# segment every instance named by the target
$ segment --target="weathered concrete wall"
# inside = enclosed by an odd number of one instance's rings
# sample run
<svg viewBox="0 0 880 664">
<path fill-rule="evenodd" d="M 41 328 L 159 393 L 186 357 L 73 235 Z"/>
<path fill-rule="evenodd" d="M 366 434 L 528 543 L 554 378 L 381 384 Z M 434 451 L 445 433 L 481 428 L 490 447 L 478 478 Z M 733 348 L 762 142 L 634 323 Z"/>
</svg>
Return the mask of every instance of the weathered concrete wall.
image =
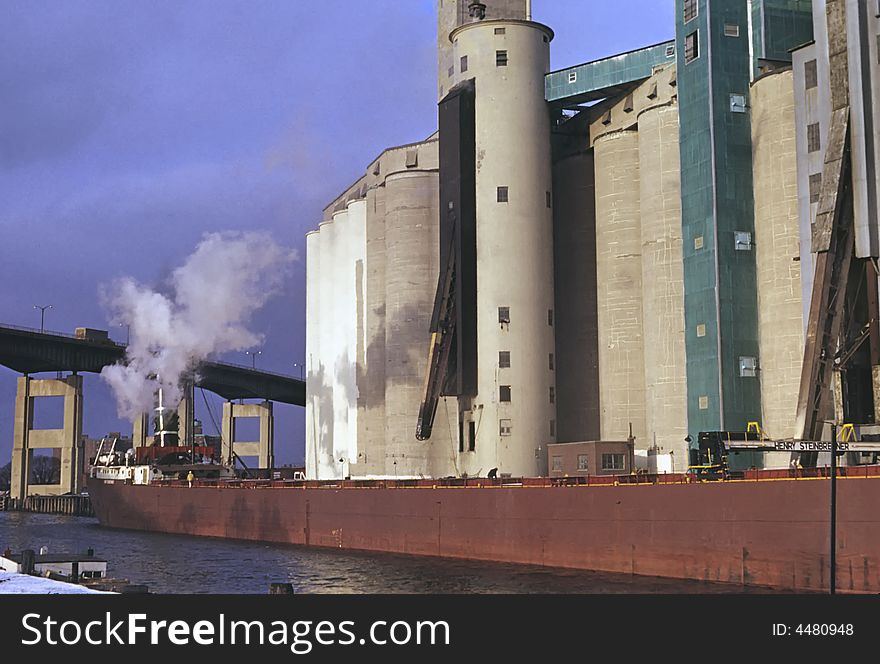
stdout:
<svg viewBox="0 0 880 664">
<path fill-rule="evenodd" d="M 798 393 L 804 349 L 799 231 L 795 120 L 792 70 L 767 75 L 755 81 L 751 89 L 752 137 L 755 213 L 755 242 L 758 294 L 758 310 L 763 427 L 774 437 L 794 437 Z"/>
<path fill-rule="evenodd" d="M 666 452 L 673 452 L 677 471 L 684 471 L 688 462 L 687 444 L 684 440 L 687 434 L 687 387 L 684 339 L 685 335 L 682 248 L 682 238 L 677 104 L 673 101 L 641 111 L 638 117 L 641 229 L 642 289 L 645 391 L 647 438 L 641 446 L 649 446 L 654 442 Z"/>
<path fill-rule="evenodd" d="M 222 459 L 230 459 L 233 451 L 240 456 L 258 457 L 259 468 L 274 468 L 274 414 L 272 402 L 266 401 L 261 403 L 243 403 L 224 402 L 223 407 L 223 417 L 221 425 L 222 433 Z M 236 435 L 236 425 L 235 420 L 239 418 L 259 418 L 259 435 L 258 440 L 239 440 Z"/>
<path fill-rule="evenodd" d="M 415 438 L 415 427 L 427 366 L 427 351 L 430 334 L 429 330 L 438 275 L 438 218 L 439 180 L 437 171 L 410 171 L 389 174 L 385 181 L 386 199 L 385 238 L 386 265 L 385 392 L 385 474 L 392 476 L 430 475 L 429 450 L 443 443 L 443 430 L 438 431 L 438 437 L 424 443 Z"/>
<path fill-rule="evenodd" d="M 646 430 L 643 327 L 639 150 L 639 139 L 637 131 L 625 130 L 602 135 L 594 141 L 596 202 L 597 298 L 601 436 L 602 440 L 619 440 L 628 437 L 630 423 L 637 440 L 646 440 Z"/>
</svg>

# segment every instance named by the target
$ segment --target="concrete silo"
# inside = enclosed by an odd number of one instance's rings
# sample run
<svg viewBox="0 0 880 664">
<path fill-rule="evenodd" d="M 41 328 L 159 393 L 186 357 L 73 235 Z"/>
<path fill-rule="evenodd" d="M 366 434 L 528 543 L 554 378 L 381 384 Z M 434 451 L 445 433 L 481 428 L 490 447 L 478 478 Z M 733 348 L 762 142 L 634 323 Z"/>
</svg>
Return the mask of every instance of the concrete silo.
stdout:
<svg viewBox="0 0 880 664">
<path fill-rule="evenodd" d="M 751 106 L 752 156 L 755 227 L 755 254 L 757 273 L 759 344 L 763 426 L 773 437 L 795 437 L 795 420 L 804 346 L 799 227 L 794 91 L 792 70 L 786 69 L 759 77 L 751 86 Z M 789 453 L 772 460 L 777 465 L 788 465 Z"/>
<path fill-rule="evenodd" d="M 646 434 L 645 446 L 655 443 L 666 452 L 674 452 L 675 471 L 685 471 L 688 463 L 687 428 L 687 387 L 684 340 L 685 336 L 681 222 L 679 126 L 677 99 L 673 98 L 643 109 L 638 116 L 642 291 Z"/>
<path fill-rule="evenodd" d="M 320 281 L 317 276 L 320 272 L 320 246 L 321 234 L 317 230 L 306 233 L 306 269 L 308 277 L 306 284 L 306 388 L 307 396 L 305 408 L 306 418 L 306 435 L 305 454 L 306 473 L 311 477 L 318 477 L 318 442 L 320 438 L 321 396 L 323 388 L 323 373 L 320 352 L 321 331 L 320 326 Z"/>
<path fill-rule="evenodd" d="M 476 300 L 477 357 L 476 366 L 476 394 L 461 397 L 459 472 L 484 475 L 494 467 L 499 474 L 532 475 L 543 473 L 544 459 L 543 446 L 555 439 L 556 418 L 554 373 L 549 368 L 549 355 L 554 352 L 553 317 L 553 241 L 551 207 L 551 166 L 548 111 L 544 99 L 544 77 L 549 65 L 549 43 L 554 33 L 547 27 L 534 22 L 511 20 L 482 20 L 463 25 L 450 34 L 457 63 L 466 58 L 467 68 L 461 77 L 475 80 Z"/>
<path fill-rule="evenodd" d="M 624 440 L 628 436 L 631 424 L 633 433 L 641 442 L 646 440 L 642 275 L 642 240 L 641 225 L 639 136 L 637 131 L 628 129 L 611 131 L 594 138 L 595 178 L 598 345 L 601 437 L 605 440 Z"/>
<path fill-rule="evenodd" d="M 437 231 L 438 171 L 410 169 L 389 174 L 385 179 L 385 247 L 386 268 L 385 292 L 386 296 L 385 335 L 385 474 L 392 476 L 419 476 L 429 472 L 429 448 L 440 441 L 421 442 L 415 438 L 414 421 L 420 404 L 427 359 L 426 344 L 437 280 L 438 240 Z"/>
</svg>

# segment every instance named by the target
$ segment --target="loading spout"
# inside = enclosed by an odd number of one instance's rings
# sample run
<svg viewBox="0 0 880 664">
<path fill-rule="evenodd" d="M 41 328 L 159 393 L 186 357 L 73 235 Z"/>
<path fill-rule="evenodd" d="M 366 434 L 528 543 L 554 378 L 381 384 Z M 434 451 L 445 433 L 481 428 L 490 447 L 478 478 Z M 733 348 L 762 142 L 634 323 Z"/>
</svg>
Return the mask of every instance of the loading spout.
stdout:
<svg viewBox="0 0 880 664">
<path fill-rule="evenodd" d="M 427 440 L 431 435 L 438 402 L 447 381 L 451 351 L 454 345 L 456 326 L 455 297 L 454 287 L 455 281 L 455 252 L 450 250 L 448 264 L 440 277 L 431 329 L 431 336 L 423 400 L 420 406 L 415 436 L 419 440 Z"/>
</svg>

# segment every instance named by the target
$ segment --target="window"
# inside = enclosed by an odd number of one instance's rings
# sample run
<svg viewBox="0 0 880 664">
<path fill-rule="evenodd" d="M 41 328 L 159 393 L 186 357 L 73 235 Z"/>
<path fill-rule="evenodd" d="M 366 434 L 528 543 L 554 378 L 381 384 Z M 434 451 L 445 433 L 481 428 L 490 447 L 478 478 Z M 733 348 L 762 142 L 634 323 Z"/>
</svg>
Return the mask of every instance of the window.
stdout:
<svg viewBox="0 0 880 664">
<path fill-rule="evenodd" d="M 805 88 L 808 89 L 814 88 L 818 86 L 817 61 L 814 59 L 805 63 L 804 66 Z"/>
<path fill-rule="evenodd" d="M 449 77 L 453 77 L 455 72 L 454 71 L 454 66 L 450 66 L 448 70 L 448 75 Z"/>
<path fill-rule="evenodd" d="M 734 231 L 735 250 L 742 251 L 750 251 L 752 248 L 752 240 L 751 233 L 747 231 Z"/>
<path fill-rule="evenodd" d="M 818 123 L 814 123 L 807 126 L 807 134 L 808 152 L 815 152 L 820 150 L 820 129 Z"/>
<path fill-rule="evenodd" d="M 731 112 L 740 113 L 746 113 L 746 102 L 745 95 L 739 94 L 730 94 L 729 98 L 730 110 Z"/>
<path fill-rule="evenodd" d="M 602 454 L 602 470 L 624 470 L 624 454 L 611 453 L 609 454 Z"/>
<path fill-rule="evenodd" d="M 548 313 L 548 325 L 552 326 L 553 324 L 553 310 L 549 308 Z"/>
<path fill-rule="evenodd" d="M 822 178 L 822 174 L 819 173 L 809 175 L 809 199 L 810 203 L 818 203 L 820 197 Z"/>
<path fill-rule="evenodd" d="M 556 433 L 555 420 L 551 420 L 549 423 L 549 433 L 550 437 L 555 437 Z"/>
<path fill-rule="evenodd" d="M 756 377 L 757 366 L 756 358 L 751 356 L 740 356 L 739 360 L 740 370 L 740 377 Z"/>
<path fill-rule="evenodd" d="M 671 57 L 675 55 L 675 46 L 673 45 L 668 45 L 666 48 L 665 54 L 667 58 Z"/>
<path fill-rule="evenodd" d="M 554 354 L 550 352 L 549 357 L 549 368 L 551 371 L 554 370 Z"/>
<path fill-rule="evenodd" d="M 685 52 L 684 57 L 686 65 L 699 57 L 699 45 L 698 30 L 691 33 L 685 37 Z"/>
<path fill-rule="evenodd" d="M 469 56 L 465 55 L 460 57 L 460 71 L 463 73 L 467 71 L 468 69 L 468 57 Z"/>
<path fill-rule="evenodd" d="M 703 323 L 701 323 L 696 325 L 696 335 L 698 338 L 705 337 L 706 335 L 706 325 Z"/>
<path fill-rule="evenodd" d="M 571 84 L 576 83 L 577 79 L 577 71 L 573 71 L 568 73 L 568 83 Z"/>
<path fill-rule="evenodd" d="M 562 460 L 562 456 L 552 456 L 552 470 L 554 471 L 561 472 L 563 468 Z"/>
<path fill-rule="evenodd" d="M 695 18 L 698 14 L 698 0 L 684 0 L 684 22 L 686 23 Z"/>
<path fill-rule="evenodd" d="M 469 451 L 475 451 L 476 431 L 476 424 L 473 420 L 468 422 L 469 428 L 469 445 L 468 447 Z"/>
<path fill-rule="evenodd" d="M 546 190 L 545 194 L 546 202 L 546 207 L 551 209 L 552 205 L 552 201 L 551 192 Z"/>
<path fill-rule="evenodd" d="M 510 307 L 499 307 L 498 310 L 499 323 L 506 324 L 510 323 Z"/>
<path fill-rule="evenodd" d="M 460 419 L 459 424 L 459 452 L 464 452 L 464 424 Z"/>
<path fill-rule="evenodd" d="M 708 408 L 708 396 L 703 395 L 705 396 L 700 396 L 698 400 L 698 406 L 700 410 L 707 410 Z"/>
<path fill-rule="evenodd" d="M 497 186 L 497 202 L 504 203 L 509 202 L 509 190 L 507 186 Z"/>
<path fill-rule="evenodd" d="M 589 470 L 588 461 L 588 455 L 584 454 L 577 455 L 577 470 L 581 471 L 585 471 Z"/>
<path fill-rule="evenodd" d="M 512 431 L 512 420 L 508 419 L 501 419 L 499 422 L 499 434 L 502 436 L 510 436 Z"/>
<path fill-rule="evenodd" d="M 703 236 L 696 236 L 694 239 L 694 248 L 695 250 L 699 250 L 703 248 L 704 246 L 704 240 Z"/>
<path fill-rule="evenodd" d="M 496 50 L 496 66 L 507 66 L 508 62 L 508 56 L 506 50 Z"/>
<path fill-rule="evenodd" d="M 507 385 L 501 385 L 499 388 L 499 400 L 502 402 L 511 402 L 511 386 Z"/>
<path fill-rule="evenodd" d="M 499 368 L 509 368 L 511 365 L 510 355 L 510 351 L 499 351 Z"/>
<path fill-rule="evenodd" d="M 550 388 L 549 386 L 549 400 L 550 404 L 555 403 L 555 388 L 551 386 Z"/>
<path fill-rule="evenodd" d="M 724 35 L 727 37 L 739 37 L 739 25 L 734 24 L 730 24 L 724 23 Z"/>
<path fill-rule="evenodd" d="M 498 27 L 494 29 L 494 34 L 497 35 L 503 35 L 506 33 L 506 29 L 503 27 Z"/>
</svg>

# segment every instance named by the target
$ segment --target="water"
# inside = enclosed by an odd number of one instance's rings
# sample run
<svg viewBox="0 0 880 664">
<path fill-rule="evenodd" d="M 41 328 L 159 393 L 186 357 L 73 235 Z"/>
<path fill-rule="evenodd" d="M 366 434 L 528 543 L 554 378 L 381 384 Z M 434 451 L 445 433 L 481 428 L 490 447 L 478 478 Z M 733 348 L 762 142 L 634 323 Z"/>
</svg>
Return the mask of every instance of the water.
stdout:
<svg viewBox="0 0 880 664">
<path fill-rule="evenodd" d="M 108 574 L 148 586 L 152 593 L 205 593 L 266 594 L 272 582 L 290 582 L 298 593 L 659 593 L 743 593 L 741 586 L 506 564 L 463 561 L 384 554 L 360 553 L 133 531 L 112 530 L 100 527 L 96 519 L 14 512 L 0 512 L 0 550 L 48 547 L 50 553 L 83 552 L 89 548 L 108 561 Z M 745 592 L 767 592 L 767 589 L 751 588 Z"/>
</svg>

